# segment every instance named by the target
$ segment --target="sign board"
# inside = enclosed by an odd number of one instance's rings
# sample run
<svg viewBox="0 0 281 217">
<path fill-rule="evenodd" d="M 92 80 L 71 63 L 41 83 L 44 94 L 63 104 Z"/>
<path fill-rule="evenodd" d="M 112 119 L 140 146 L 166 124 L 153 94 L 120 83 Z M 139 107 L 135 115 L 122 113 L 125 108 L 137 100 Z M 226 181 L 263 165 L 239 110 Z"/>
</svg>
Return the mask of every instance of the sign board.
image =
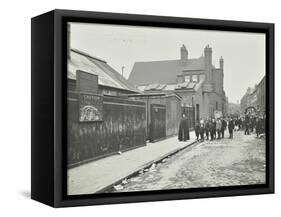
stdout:
<svg viewBox="0 0 281 217">
<path fill-rule="evenodd" d="M 221 118 L 222 116 L 222 111 L 219 110 L 215 110 L 214 113 L 214 117 L 217 118 Z"/>
<path fill-rule="evenodd" d="M 82 94 L 82 92 L 79 96 L 79 121 L 82 122 L 87 122 L 102 121 L 103 119 L 103 100 L 102 96 L 87 94 Z"/>
<path fill-rule="evenodd" d="M 76 81 L 77 91 L 81 92 L 85 92 L 90 93 L 97 94 L 98 90 L 98 77 L 97 75 L 82 71 L 78 70 L 76 72 Z"/>
</svg>

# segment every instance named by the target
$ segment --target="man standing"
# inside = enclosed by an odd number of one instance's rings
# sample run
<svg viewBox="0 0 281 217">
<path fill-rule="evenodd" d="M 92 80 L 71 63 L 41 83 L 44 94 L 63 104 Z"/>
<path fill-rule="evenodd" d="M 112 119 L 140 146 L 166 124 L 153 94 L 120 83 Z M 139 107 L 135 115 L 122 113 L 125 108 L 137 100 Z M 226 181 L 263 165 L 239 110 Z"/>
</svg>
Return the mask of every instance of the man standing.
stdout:
<svg viewBox="0 0 281 217">
<path fill-rule="evenodd" d="M 197 141 L 199 141 L 200 130 L 200 126 L 199 121 L 196 121 L 195 126 L 195 133 Z"/>
<path fill-rule="evenodd" d="M 239 126 L 238 130 L 240 131 L 242 128 L 242 120 L 240 116 L 238 120 Z"/>
<path fill-rule="evenodd" d="M 216 130 L 218 135 L 217 139 L 221 139 L 221 132 L 222 124 L 220 119 L 217 119 L 216 124 Z"/>
<path fill-rule="evenodd" d="M 233 135 L 234 123 L 231 117 L 228 123 L 229 137 L 231 139 L 233 139 Z"/>
<path fill-rule="evenodd" d="M 236 131 L 238 131 L 239 127 L 239 124 L 238 117 L 236 117 L 233 122 L 234 122 L 234 126 L 235 124 L 234 129 Z"/>
<path fill-rule="evenodd" d="M 203 141 L 204 141 L 204 137 L 205 129 L 204 121 L 202 119 L 200 122 L 200 140 Z"/>
<path fill-rule="evenodd" d="M 256 120 L 257 118 L 256 123 L 256 134 L 258 138 L 261 132 L 262 121 L 261 118 L 257 117 Z"/>
<path fill-rule="evenodd" d="M 250 125 L 249 121 L 250 123 L 249 117 L 247 114 L 245 117 L 244 123 L 245 127 L 245 131 L 244 134 L 246 135 L 250 135 L 249 128 L 249 123 Z"/>
<path fill-rule="evenodd" d="M 208 118 L 205 123 L 205 127 L 206 139 L 209 140 L 210 128 L 210 121 Z"/>
<path fill-rule="evenodd" d="M 253 115 L 250 117 L 249 124 L 250 132 L 254 132 L 253 131 L 255 127 L 255 117 Z"/>
<path fill-rule="evenodd" d="M 215 119 L 212 119 L 212 122 L 210 124 L 210 128 L 211 140 L 214 140 L 216 135 L 216 123 Z"/>
<path fill-rule="evenodd" d="M 221 138 L 224 138 L 224 132 L 226 128 L 227 124 L 225 119 L 223 118 L 222 117 L 221 123 L 222 127 L 221 125 Z"/>
<path fill-rule="evenodd" d="M 181 141 L 185 141 L 190 139 L 189 132 L 189 125 L 188 120 L 185 114 L 182 114 L 182 118 L 180 122 L 178 136 L 178 140 Z"/>
</svg>

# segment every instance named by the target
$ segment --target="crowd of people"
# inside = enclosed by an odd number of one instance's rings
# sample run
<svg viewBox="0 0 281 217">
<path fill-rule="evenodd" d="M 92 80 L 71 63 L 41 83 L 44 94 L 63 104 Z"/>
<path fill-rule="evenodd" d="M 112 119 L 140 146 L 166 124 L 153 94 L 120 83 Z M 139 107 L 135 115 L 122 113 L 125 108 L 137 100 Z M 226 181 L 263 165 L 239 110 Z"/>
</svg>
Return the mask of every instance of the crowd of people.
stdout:
<svg viewBox="0 0 281 217">
<path fill-rule="evenodd" d="M 225 131 L 228 130 L 229 134 L 229 139 L 233 139 L 233 131 L 239 131 L 243 130 L 245 135 L 249 135 L 255 131 L 258 138 L 260 134 L 265 133 L 265 117 L 260 115 L 243 115 L 245 116 L 232 117 L 209 118 L 205 120 L 201 119 L 200 121 L 196 121 L 194 129 L 195 131 L 196 138 L 198 141 L 211 140 L 211 141 L 216 139 L 219 140 L 225 138 Z M 178 137 L 179 141 L 185 141 L 190 139 L 189 131 L 189 127 L 188 120 L 184 113 L 182 119 L 180 123 Z"/>
<path fill-rule="evenodd" d="M 265 133 L 266 121 L 265 115 L 245 115 L 245 116 L 237 118 L 236 118 L 235 122 L 236 130 L 243 130 L 245 135 L 249 135 L 252 133 L 256 133 L 257 137 L 261 136 L 260 135 Z"/>
</svg>

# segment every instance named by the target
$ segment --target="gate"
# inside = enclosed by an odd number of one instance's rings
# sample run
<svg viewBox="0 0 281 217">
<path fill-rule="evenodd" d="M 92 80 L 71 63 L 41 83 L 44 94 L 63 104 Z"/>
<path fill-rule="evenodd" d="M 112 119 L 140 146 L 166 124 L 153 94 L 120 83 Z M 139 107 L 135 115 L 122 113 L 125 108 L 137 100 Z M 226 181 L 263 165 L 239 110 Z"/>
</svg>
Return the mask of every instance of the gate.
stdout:
<svg viewBox="0 0 281 217">
<path fill-rule="evenodd" d="M 195 124 L 195 108 L 193 107 L 182 107 L 182 113 L 185 114 L 188 120 L 189 126 L 190 128 L 194 128 Z"/>
<path fill-rule="evenodd" d="M 166 107 L 165 105 L 157 104 L 151 104 L 150 107 L 150 115 L 151 119 L 150 126 L 150 142 L 155 142 L 166 138 Z"/>
</svg>

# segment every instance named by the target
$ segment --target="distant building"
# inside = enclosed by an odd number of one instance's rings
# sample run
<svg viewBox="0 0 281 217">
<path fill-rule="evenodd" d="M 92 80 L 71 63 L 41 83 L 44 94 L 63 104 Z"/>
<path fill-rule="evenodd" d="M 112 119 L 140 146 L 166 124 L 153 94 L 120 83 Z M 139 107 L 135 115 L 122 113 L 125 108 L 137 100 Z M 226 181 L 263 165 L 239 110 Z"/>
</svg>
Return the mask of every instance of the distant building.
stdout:
<svg viewBox="0 0 281 217">
<path fill-rule="evenodd" d="M 253 107 L 256 111 L 261 112 L 265 112 L 266 108 L 266 90 L 265 75 L 260 82 L 253 88 L 249 87 L 248 88 L 246 92 L 240 101 L 241 107 L 242 112 L 245 112 L 248 108 Z"/>
<path fill-rule="evenodd" d="M 236 103 L 233 103 L 229 102 L 228 105 L 227 114 L 230 116 L 240 116 L 241 112 L 241 108 L 240 104 Z"/>
<path fill-rule="evenodd" d="M 258 103 L 259 108 L 258 108 L 261 112 L 265 112 L 266 110 L 266 84 L 265 75 L 258 85 L 257 93 Z"/>
<path fill-rule="evenodd" d="M 182 105 L 183 107 L 187 106 L 194 107 L 196 120 L 203 118 L 214 117 L 214 113 L 218 110 L 223 116 L 226 112 L 227 101 L 223 85 L 224 71 L 224 61 L 222 56 L 219 61 L 219 68 L 216 68 L 212 63 L 212 49 L 208 44 L 204 49 L 204 55 L 198 58 L 192 59 L 188 58 L 188 52 L 184 44 L 180 49 L 180 59 L 159 61 L 141 62 L 136 62 L 129 77 L 128 81 L 144 93 L 175 93 L 182 98 Z"/>
</svg>

